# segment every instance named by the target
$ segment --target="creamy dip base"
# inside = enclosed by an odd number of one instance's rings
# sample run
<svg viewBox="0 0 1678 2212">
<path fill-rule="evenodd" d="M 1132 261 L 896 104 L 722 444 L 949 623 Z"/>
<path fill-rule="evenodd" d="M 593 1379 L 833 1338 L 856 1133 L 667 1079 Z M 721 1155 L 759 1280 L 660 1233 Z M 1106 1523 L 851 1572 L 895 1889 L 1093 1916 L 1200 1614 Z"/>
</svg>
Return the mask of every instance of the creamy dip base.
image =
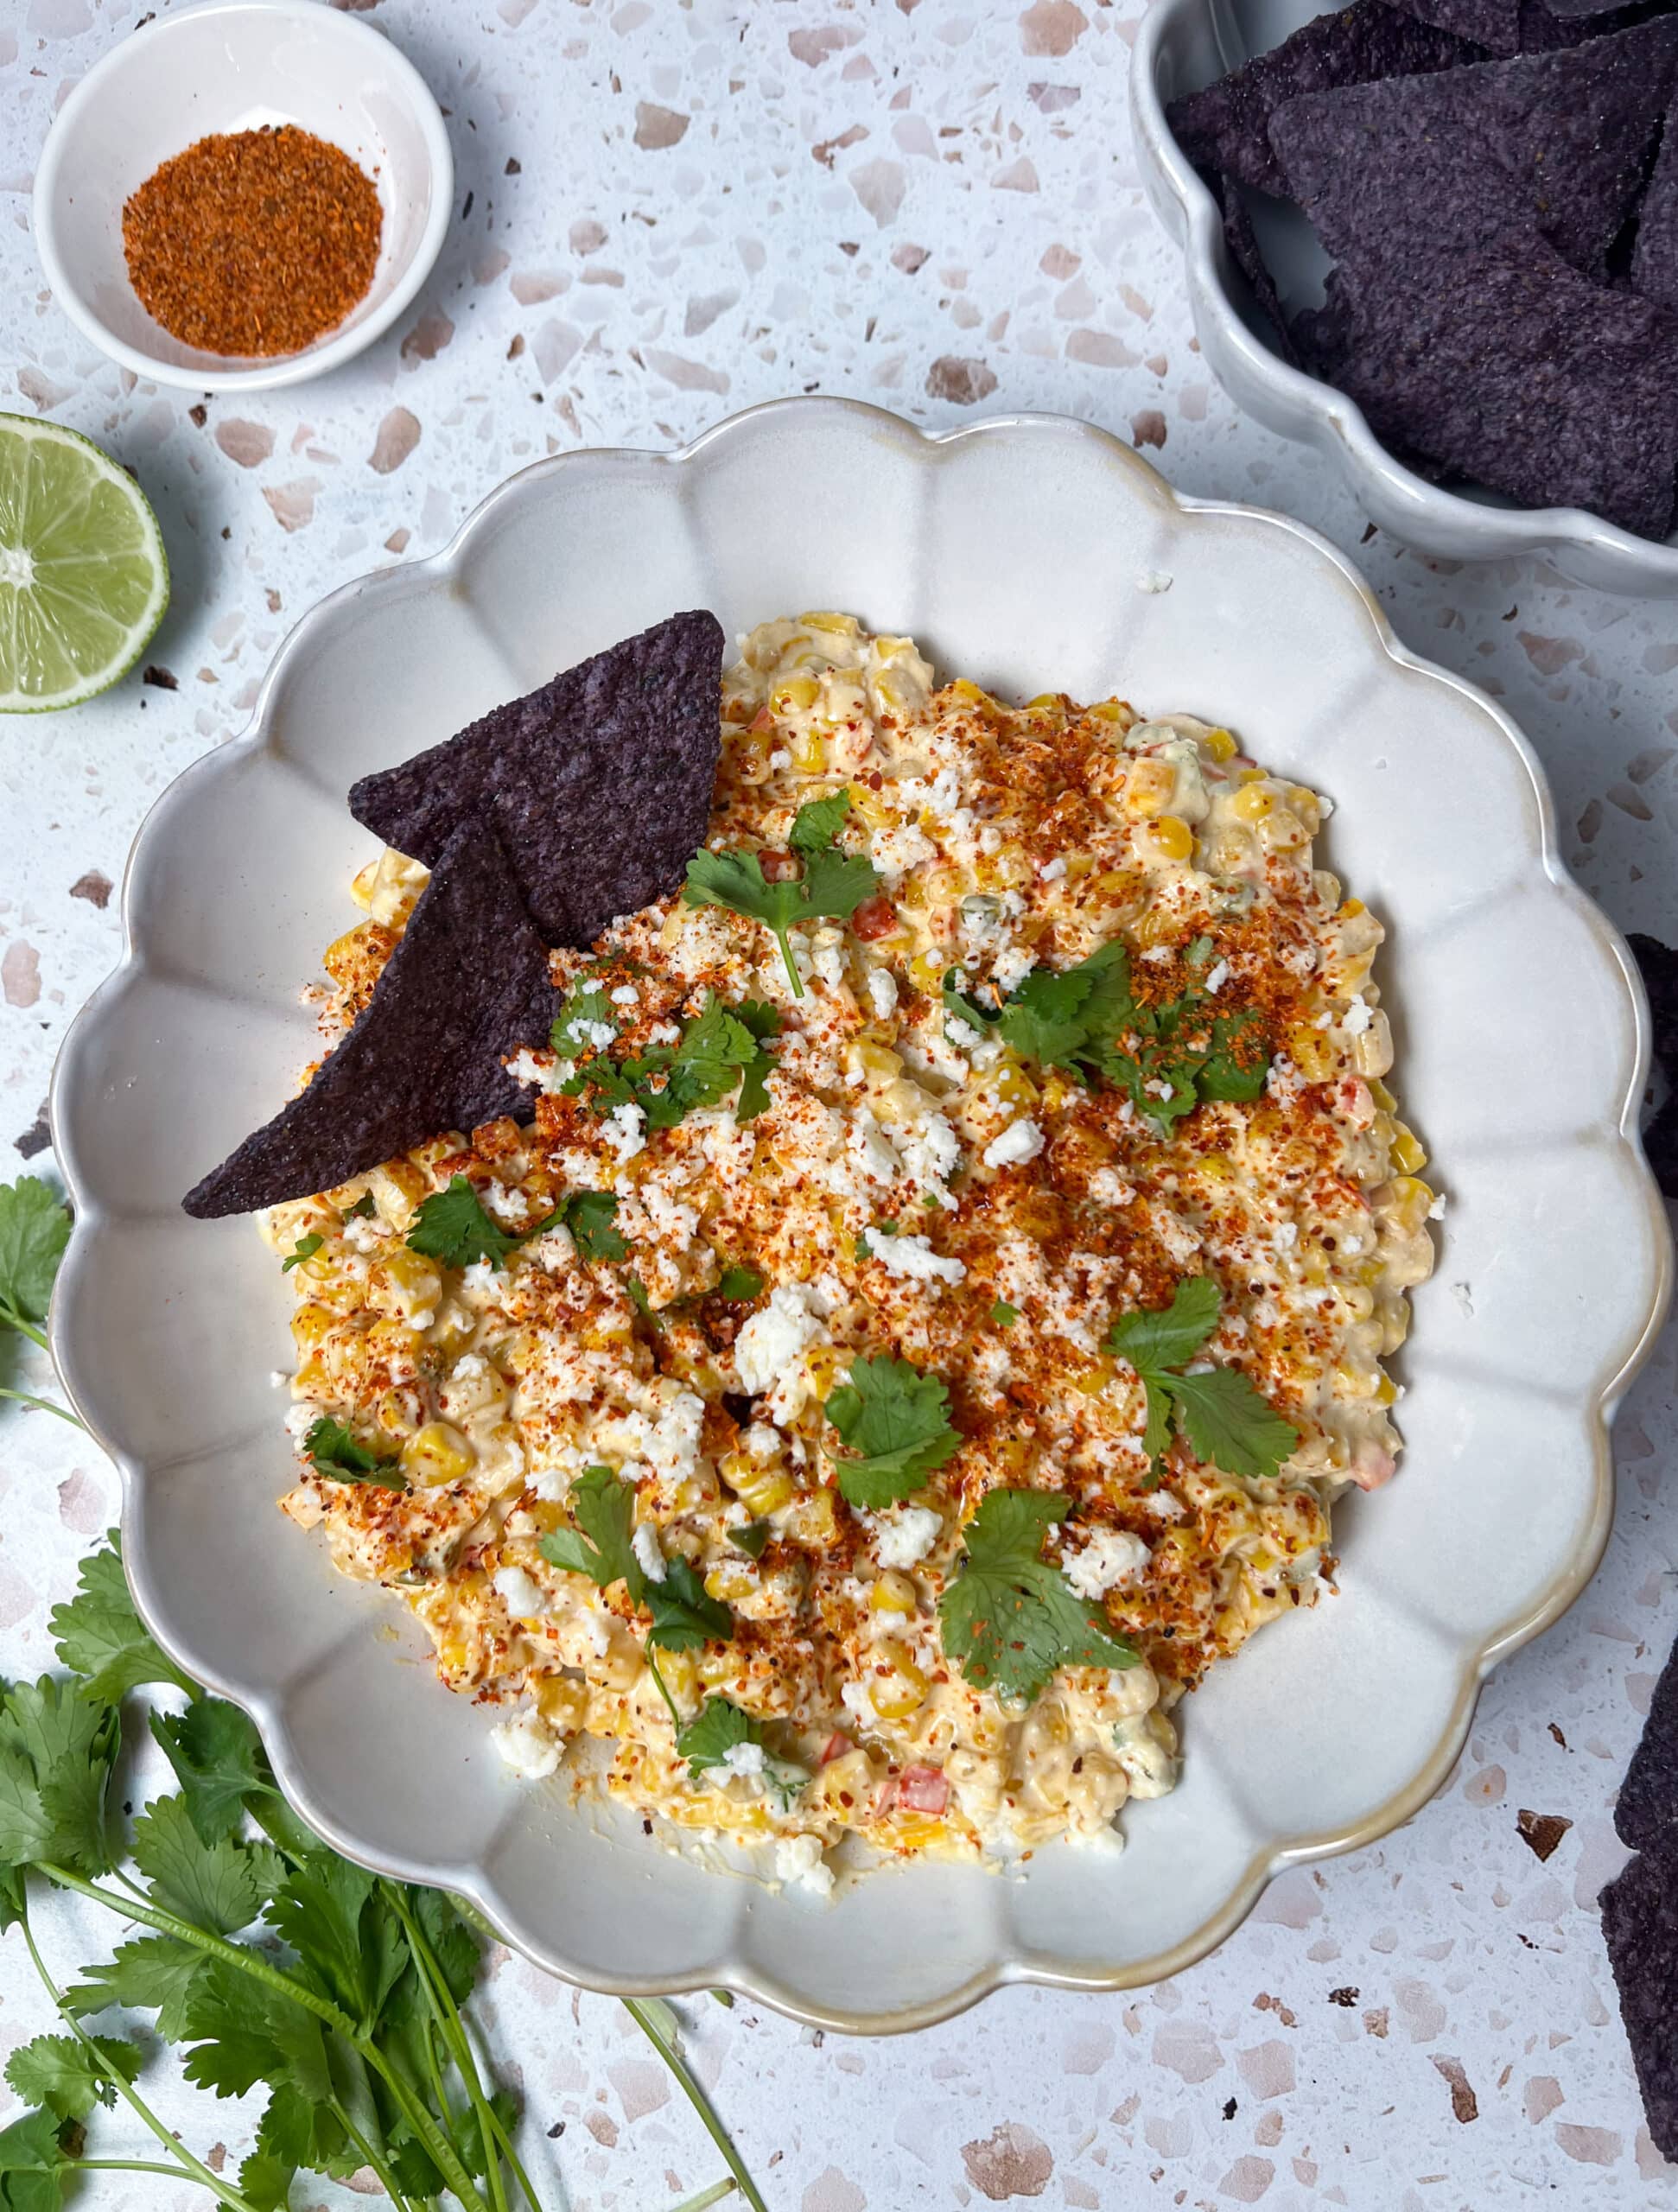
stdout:
<svg viewBox="0 0 1678 2212">
<path fill-rule="evenodd" d="M 849 616 L 817 613 L 760 626 L 722 683 L 722 753 L 710 846 L 783 854 L 798 806 L 848 790 L 840 849 L 871 858 L 880 892 L 852 917 L 792 931 L 801 997 L 761 922 L 674 896 L 619 922 L 590 953 L 553 955 L 561 988 L 598 981 L 611 1014 L 590 1049 L 617 1056 L 671 1041 L 710 998 L 772 1006 L 782 1027 L 761 1114 L 712 1104 L 661 1130 L 632 1105 L 603 1116 L 559 1089 L 577 1065 L 534 1047 L 511 1064 L 530 1087 L 530 1119 L 447 1135 L 331 1193 L 273 1209 L 264 1231 L 278 1252 L 323 1241 L 296 1268 L 294 1437 L 329 1413 L 399 1465 L 404 1490 L 328 1480 L 307 1464 L 283 1508 L 302 1527 L 323 1526 L 340 1569 L 400 1592 L 432 1638 L 443 1683 L 481 1701 L 506 1764 L 535 1781 L 557 1773 L 682 1828 L 771 1847 L 775 1875 L 824 1891 L 829 1847 L 851 1836 L 881 1853 L 1007 1859 L 1056 1838 L 1112 1842 L 1122 1804 L 1173 1787 L 1181 1694 L 1259 1626 L 1327 1587 L 1332 1500 L 1394 1472 L 1395 1388 L 1381 1364 L 1405 1338 L 1408 1289 L 1432 1268 L 1423 1154 L 1383 1085 L 1393 1049 L 1370 969 L 1382 928 L 1312 856 L 1327 802 L 1250 761 L 1229 730 L 1049 694 L 1014 709 L 962 678 L 941 686 L 909 639 L 867 635 Z M 1261 1026 L 1268 1069 L 1256 1099 L 1205 1101 L 1162 1129 L 1117 1087 L 1036 1063 L 950 1009 L 947 981 L 984 1006 L 1120 940 L 1141 995 L 1199 987 Z M 1074 1503 L 1043 1554 L 1141 1655 L 1128 1669 L 1067 1666 L 1027 1706 L 975 1687 L 944 1649 L 938 1610 L 980 1499 L 996 1487 L 1064 1491 Z M 1239 1369 L 1300 1437 L 1276 1476 L 1243 1478 L 1172 1446 L 1155 1480 L 1143 1447 L 1144 1386 L 1103 1343 L 1113 1323 L 1198 1277 L 1217 1283 L 1223 1309 L 1200 1360 Z M 721 1697 L 754 1718 L 764 1741 L 694 1777 L 645 1658 L 646 1611 L 542 1556 L 582 1469 L 604 1464 L 633 1488 L 637 1554 L 650 1572 L 681 1554 L 734 1616 L 731 1637 L 656 1659 L 683 1719 Z M 903 1359 L 945 1384 L 960 1449 L 903 1503 L 858 1512 L 838 1493 L 826 1401 L 858 1353 Z M 628 1260 L 588 1260 L 563 1226 L 524 1241 L 502 1262 L 447 1269 L 404 1243 L 420 1203 L 463 1173 L 511 1235 L 545 1219 L 575 1191 L 612 1192 Z M 367 918 L 327 954 L 343 1019 L 364 1003 L 426 875 L 389 852 L 356 879 Z M 765 1279 L 748 1302 L 718 1294 L 728 1268 Z M 729 1537 L 765 1522 L 760 1559 Z"/>
</svg>

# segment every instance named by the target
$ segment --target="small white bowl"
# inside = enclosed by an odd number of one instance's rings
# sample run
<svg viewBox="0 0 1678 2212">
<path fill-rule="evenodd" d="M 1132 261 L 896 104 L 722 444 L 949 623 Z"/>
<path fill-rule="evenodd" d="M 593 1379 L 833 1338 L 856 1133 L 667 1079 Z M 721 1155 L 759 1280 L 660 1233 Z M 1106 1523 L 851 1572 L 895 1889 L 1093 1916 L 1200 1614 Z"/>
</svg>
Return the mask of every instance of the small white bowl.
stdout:
<svg viewBox="0 0 1678 2212">
<path fill-rule="evenodd" d="M 1158 216 L 1184 251 L 1186 285 L 1197 336 L 1208 365 L 1237 404 L 1268 428 L 1313 447 L 1330 461 L 1370 518 L 1400 539 L 1435 556 L 1476 561 L 1541 556 L 1570 581 L 1617 594 L 1678 598 L 1678 536 L 1662 543 L 1641 538 L 1578 507 L 1526 508 L 1484 490 L 1446 490 L 1408 469 L 1379 442 L 1356 402 L 1280 357 L 1268 318 L 1228 251 L 1219 208 L 1166 122 L 1166 105 L 1272 48 L 1323 10 L 1311 0 L 1243 0 L 1237 15 L 1222 0 L 1155 0 L 1139 27 L 1129 80 L 1133 128 L 1144 183 Z M 1285 304 L 1295 307 L 1319 301 L 1326 258 L 1299 213 L 1261 200 L 1257 218 L 1261 244 Z"/>
<path fill-rule="evenodd" d="M 452 213 L 453 162 L 441 112 L 423 79 L 387 39 L 357 18 L 312 0 L 207 0 L 209 3 L 145 23 L 101 59 L 69 95 L 48 135 L 33 192 L 35 227 L 42 264 L 57 302 L 93 344 L 139 377 L 200 391 L 258 390 L 296 383 L 338 367 L 379 336 L 414 299 L 434 264 Z M 346 321 L 299 353 L 276 357 L 222 356 L 182 344 L 145 310 L 128 279 L 121 231 L 124 202 L 163 162 L 204 137 L 270 124 L 293 124 L 343 149 L 376 183 L 384 221 L 372 285 Z"/>
</svg>

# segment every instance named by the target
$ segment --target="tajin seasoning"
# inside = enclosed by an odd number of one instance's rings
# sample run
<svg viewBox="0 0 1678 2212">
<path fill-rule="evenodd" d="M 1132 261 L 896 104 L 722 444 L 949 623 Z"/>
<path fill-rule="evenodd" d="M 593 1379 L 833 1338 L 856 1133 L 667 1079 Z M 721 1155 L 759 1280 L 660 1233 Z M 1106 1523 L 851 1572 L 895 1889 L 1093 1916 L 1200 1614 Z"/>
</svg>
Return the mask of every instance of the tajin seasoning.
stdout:
<svg viewBox="0 0 1678 2212">
<path fill-rule="evenodd" d="M 343 150 L 293 125 L 282 125 L 204 137 L 159 167 L 125 202 L 123 216 L 124 245 L 130 282 L 149 314 L 176 339 L 205 351 L 226 356 L 272 356 L 295 353 L 342 321 L 369 289 L 378 259 L 382 219 L 377 191 L 369 178 Z"/>
</svg>

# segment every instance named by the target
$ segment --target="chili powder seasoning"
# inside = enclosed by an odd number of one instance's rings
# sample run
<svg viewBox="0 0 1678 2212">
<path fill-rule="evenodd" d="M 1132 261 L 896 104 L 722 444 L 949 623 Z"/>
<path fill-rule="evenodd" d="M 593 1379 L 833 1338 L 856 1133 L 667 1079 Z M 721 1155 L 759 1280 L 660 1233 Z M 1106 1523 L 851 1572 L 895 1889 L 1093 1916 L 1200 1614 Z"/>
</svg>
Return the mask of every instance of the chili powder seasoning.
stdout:
<svg viewBox="0 0 1678 2212">
<path fill-rule="evenodd" d="M 147 311 L 175 338 L 205 351 L 227 356 L 271 356 L 295 353 L 342 321 L 370 287 L 378 257 L 383 219 L 374 184 L 343 150 L 291 124 L 206 137 L 161 165 L 128 200 L 123 212 L 124 247 L 130 281 Z"/>
</svg>

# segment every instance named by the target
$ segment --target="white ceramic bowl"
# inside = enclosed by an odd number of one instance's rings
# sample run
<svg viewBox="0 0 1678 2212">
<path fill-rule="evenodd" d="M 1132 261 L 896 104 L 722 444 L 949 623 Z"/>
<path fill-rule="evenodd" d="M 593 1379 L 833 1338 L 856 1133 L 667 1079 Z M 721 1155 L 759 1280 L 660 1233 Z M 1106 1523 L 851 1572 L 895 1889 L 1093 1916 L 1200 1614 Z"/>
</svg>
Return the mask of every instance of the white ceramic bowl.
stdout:
<svg viewBox="0 0 1678 2212">
<path fill-rule="evenodd" d="M 1165 120 L 1166 105 L 1274 46 L 1322 10 L 1303 0 L 1154 0 L 1139 29 L 1129 79 L 1133 128 L 1143 178 L 1157 214 L 1184 252 L 1185 281 L 1197 335 L 1210 367 L 1238 404 L 1273 430 L 1313 447 L 1337 473 L 1369 517 L 1402 540 L 1434 556 L 1470 561 L 1542 555 L 1567 579 L 1613 593 L 1678 597 L 1678 534 L 1663 544 L 1643 539 L 1577 507 L 1521 507 L 1490 492 L 1442 489 L 1403 466 L 1376 437 L 1359 406 L 1334 388 L 1287 363 L 1277 352 L 1272 324 L 1228 251 L 1218 207 Z M 1288 309 L 1319 303 L 1328 261 L 1301 213 L 1249 194 L 1262 251 Z"/>
<path fill-rule="evenodd" d="M 1233 1929 L 1277 1866 L 1370 1841 L 1417 1810 L 1451 1769 L 1486 1669 L 1562 1611 L 1592 1572 L 1610 1522 L 1607 1413 L 1656 1330 L 1667 1297 L 1668 1231 L 1635 1137 L 1648 1029 L 1635 971 L 1613 930 L 1565 877 L 1541 775 L 1518 732 L 1489 700 L 1402 651 L 1356 572 L 1319 538 L 1274 515 L 1186 501 L 1107 434 L 1056 418 L 1007 418 L 934 439 L 867 406 L 794 399 L 736 417 L 678 455 L 582 451 L 534 466 L 491 496 L 445 553 L 345 587 L 295 629 L 266 678 L 250 731 L 193 766 L 158 802 L 137 842 L 124 893 L 128 951 L 66 1041 L 54 1084 L 54 1136 L 78 1212 L 52 1315 L 53 1344 L 72 1398 L 123 1471 L 126 1559 L 140 1609 L 173 1656 L 258 1720 L 286 1790 L 335 1845 L 373 1866 L 464 1892 L 531 1957 L 569 1978 L 625 1994 L 727 1985 L 810 2020 L 855 2031 L 922 2024 L 1011 1980 L 1114 1988 L 1179 1970 Z M 1233 723 L 1259 757 L 1335 797 L 1325 857 L 1392 926 L 1380 978 L 1400 1042 L 1395 1082 L 1450 1193 L 1438 1277 L 1416 1294 L 1400 1478 L 1340 1510 L 1341 1595 L 1268 1628 L 1185 1706 L 1184 1779 L 1175 1795 L 1128 1808 L 1123 1855 L 1043 1849 L 1016 1880 L 930 1865 L 872 1876 L 823 1908 L 666 1855 L 625 1813 L 574 1809 L 558 1784 L 521 1788 L 490 1748 L 487 1714 L 437 1686 L 424 1639 L 398 1602 L 334 1577 L 321 1547 L 275 1513 L 295 1469 L 270 1370 L 291 1365 L 287 1287 L 249 1221 L 188 1221 L 180 1195 L 287 1095 L 316 1037 L 298 989 L 350 912 L 346 885 L 372 848 L 344 805 L 348 785 L 670 610 L 699 604 L 735 632 L 777 612 L 829 605 L 917 637 L 938 664 L 1020 696 L 1057 686 Z M 1549 1051 L 1555 1006 L 1567 1007 L 1568 1051 Z"/>
<path fill-rule="evenodd" d="M 382 334 L 415 298 L 435 261 L 451 216 L 453 161 L 439 106 L 413 65 L 365 20 L 312 0 L 209 0 L 207 4 L 150 20 L 115 45 L 74 87 L 51 127 L 38 165 L 34 195 L 34 226 L 45 273 L 58 303 L 95 346 L 140 377 L 200 391 L 258 390 L 296 383 L 342 365 Z M 163 162 L 207 135 L 292 124 L 343 149 L 376 182 L 384 219 L 379 255 L 371 289 L 345 321 L 301 352 L 283 357 L 231 359 L 181 344 L 152 319 L 129 283 L 120 226 L 124 200 Z"/>
</svg>

